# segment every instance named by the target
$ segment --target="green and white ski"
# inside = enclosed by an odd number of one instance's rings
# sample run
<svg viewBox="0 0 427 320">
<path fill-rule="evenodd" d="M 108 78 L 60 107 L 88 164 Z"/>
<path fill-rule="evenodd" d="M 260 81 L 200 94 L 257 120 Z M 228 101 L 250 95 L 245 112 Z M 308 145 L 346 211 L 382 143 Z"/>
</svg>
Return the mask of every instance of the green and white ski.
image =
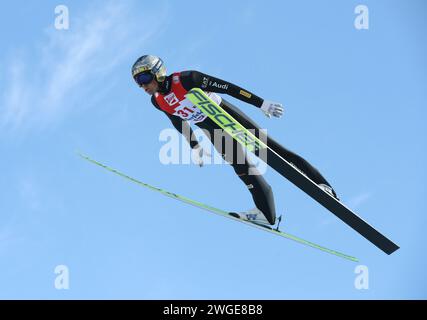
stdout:
<svg viewBox="0 0 427 320">
<path fill-rule="evenodd" d="M 131 177 L 99 162 L 83 154 L 78 154 L 84 159 L 105 169 L 118 175 L 139 185 L 160 193 L 164 195 L 183 202 L 222 216 L 262 230 L 292 240 L 296 242 L 322 251 L 354 262 L 358 262 L 358 259 L 352 256 L 333 250 L 327 248 L 282 231 L 259 225 L 252 222 L 240 219 L 235 217 L 229 212 L 219 209 L 197 201 L 188 198 L 162 189 L 155 187 Z"/>
</svg>

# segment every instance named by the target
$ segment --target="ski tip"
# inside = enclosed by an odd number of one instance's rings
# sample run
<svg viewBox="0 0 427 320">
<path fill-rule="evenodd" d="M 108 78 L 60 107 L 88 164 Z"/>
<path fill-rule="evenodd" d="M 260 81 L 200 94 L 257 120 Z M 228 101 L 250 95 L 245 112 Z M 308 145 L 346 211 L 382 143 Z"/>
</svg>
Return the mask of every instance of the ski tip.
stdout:
<svg viewBox="0 0 427 320">
<path fill-rule="evenodd" d="M 86 159 L 89 157 L 87 156 L 80 151 L 81 150 L 75 149 L 75 153 L 79 156 Z"/>
<path fill-rule="evenodd" d="M 400 247 L 393 243 L 393 246 L 391 246 L 385 250 L 386 254 L 390 255 L 396 251 L 400 249 Z"/>
</svg>

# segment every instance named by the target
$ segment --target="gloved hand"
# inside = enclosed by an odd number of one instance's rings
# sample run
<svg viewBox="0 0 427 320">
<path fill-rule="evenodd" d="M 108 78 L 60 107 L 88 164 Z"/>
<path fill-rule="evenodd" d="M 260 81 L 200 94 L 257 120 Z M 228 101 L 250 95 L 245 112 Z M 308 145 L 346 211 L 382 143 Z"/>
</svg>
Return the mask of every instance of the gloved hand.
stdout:
<svg viewBox="0 0 427 320">
<path fill-rule="evenodd" d="M 205 156 L 210 157 L 211 155 L 212 154 L 208 151 L 204 149 L 198 144 L 192 150 L 192 158 L 193 162 L 201 167 L 205 164 L 204 163 L 203 157 Z"/>
<path fill-rule="evenodd" d="M 263 105 L 262 103 L 261 109 L 268 118 L 272 118 L 270 117 L 273 116 L 279 118 L 283 115 L 284 109 L 282 105 L 282 104 L 276 102 L 264 100 Z"/>
</svg>

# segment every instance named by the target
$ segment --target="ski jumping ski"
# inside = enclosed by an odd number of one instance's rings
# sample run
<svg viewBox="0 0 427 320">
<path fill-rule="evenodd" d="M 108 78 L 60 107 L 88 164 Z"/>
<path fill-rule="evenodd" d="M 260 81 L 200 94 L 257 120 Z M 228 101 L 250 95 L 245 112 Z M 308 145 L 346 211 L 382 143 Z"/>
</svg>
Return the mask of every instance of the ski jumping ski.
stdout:
<svg viewBox="0 0 427 320">
<path fill-rule="evenodd" d="M 208 205 L 171 192 L 155 187 L 140 181 L 103 164 L 85 155 L 79 153 L 80 157 L 107 170 L 120 176 L 139 185 L 160 193 L 171 198 L 175 199 L 216 214 L 242 223 L 250 226 L 276 235 L 319 250 L 354 262 L 358 262 L 358 259 L 352 256 L 333 250 L 327 248 L 285 232 L 281 231 L 277 228 L 256 224 L 256 223 L 238 218 L 232 212 L 228 212 Z"/>
<path fill-rule="evenodd" d="M 186 97 L 203 112 L 244 147 L 249 151 L 255 153 L 263 149 L 266 151 L 268 165 L 303 191 L 368 240 L 384 252 L 389 255 L 400 248 L 390 240 L 339 201 L 323 190 L 315 183 L 291 164 L 270 148 L 254 135 L 211 99 L 199 88 L 194 88 L 187 93 Z"/>
</svg>

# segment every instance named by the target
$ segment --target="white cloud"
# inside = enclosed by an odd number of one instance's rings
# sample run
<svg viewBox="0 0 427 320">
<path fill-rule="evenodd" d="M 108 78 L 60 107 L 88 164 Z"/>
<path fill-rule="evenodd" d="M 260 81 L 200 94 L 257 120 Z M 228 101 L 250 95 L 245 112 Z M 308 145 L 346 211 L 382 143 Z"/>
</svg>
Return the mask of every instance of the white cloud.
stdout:
<svg viewBox="0 0 427 320">
<path fill-rule="evenodd" d="M 354 196 L 348 200 L 348 207 L 355 210 L 356 209 L 360 207 L 360 206 L 364 204 L 372 198 L 373 194 L 372 192 L 363 192 L 359 194 L 355 196 Z"/>
<path fill-rule="evenodd" d="M 1 115 L 1 119 L 4 124 L 8 124 L 12 123 L 17 126 L 21 124 L 25 116 L 25 110 L 22 106 L 28 105 L 28 91 L 23 88 L 24 82 L 22 78 L 23 73 L 25 68 L 23 63 L 15 58 L 15 60 L 10 62 L 9 72 L 10 86 L 7 92 L 5 92 L 3 99 L 2 108 L 4 108 Z"/>
<path fill-rule="evenodd" d="M 246 2 L 242 9 L 242 10 L 239 16 L 242 22 L 242 23 L 251 24 L 253 23 L 254 19 L 256 19 L 257 13 L 259 9 L 257 7 L 257 2 Z"/>
<path fill-rule="evenodd" d="M 373 194 L 373 192 L 369 192 L 365 191 L 358 194 L 352 197 L 347 200 L 343 200 L 344 204 L 350 209 L 354 211 L 355 211 L 372 198 Z M 331 224 L 339 222 L 339 220 L 335 217 L 332 215 L 320 221 L 320 227 L 322 228 L 330 226 Z"/>
<path fill-rule="evenodd" d="M 0 229 L 0 255 L 6 248 L 7 250 L 8 245 L 13 238 L 14 240 L 14 235 L 12 230 L 9 225 L 5 226 L 3 225 Z"/>
<path fill-rule="evenodd" d="M 19 184 L 19 195 L 22 202 L 26 207 L 27 209 L 32 211 L 36 211 L 40 210 L 42 206 L 41 203 L 40 188 L 37 184 L 35 180 L 32 178 L 27 177 L 27 178 L 21 180 Z"/>
<path fill-rule="evenodd" d="M 162 22 L 167 16 L 167 8 L 161 12 L 157 11 L 155 15 L 150 12 L 145 12 L 141 20 L 142 13 L 135 14 L 131 7 L 122 3 L 110 2 L 100 2 L 101 5 L 91 7 L 82 16 L 70 11 L 70 30 L 56 30 L 53 26 L 53 18 L 50 27 L 46 29 L 41 42 L 31 45 L 24 50 L 12 52 L 13 58 L 6 61 L 8 78 L 8 83 L 3 94 L 0 98 L 0 129 L 7 129 L 17 131 L 23 131 L 37 127 L 42 127 L 59 121 L 72 110 L 83 108 L 88 99 L 96 99 L 97 95 L 105 93 L 104 87 L 112 85 L 119 77 L 113 72 L 120 63 L 126 62 L 129 69 L 127 58 L 133 60 L 140 50 L 162 27 Z"/>
</svg>

